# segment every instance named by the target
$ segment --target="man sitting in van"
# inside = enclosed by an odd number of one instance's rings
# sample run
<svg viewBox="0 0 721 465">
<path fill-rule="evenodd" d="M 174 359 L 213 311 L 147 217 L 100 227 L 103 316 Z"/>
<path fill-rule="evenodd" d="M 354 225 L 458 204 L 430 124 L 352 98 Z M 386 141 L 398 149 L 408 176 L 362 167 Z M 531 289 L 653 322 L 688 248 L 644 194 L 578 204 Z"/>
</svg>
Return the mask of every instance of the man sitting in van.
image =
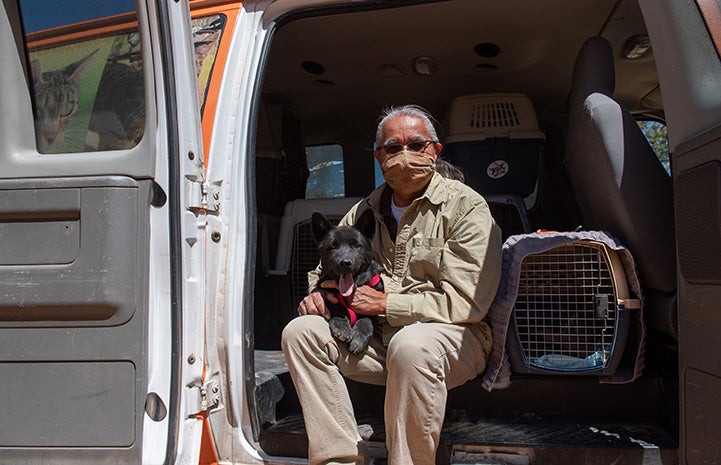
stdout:
<svg viewBox="0 0 721 465">
<path fill-rule="evenodd" d="M 485 370 L 492 343 L 491 331 L 484 319 L 495 295 L 501 276 L 501 234 L 483 197 L 459 181 L 447 179 L 435 172 L 434 166 L 441 148 L 429 114 L 417 105 L 387 109 L 377 128 L 375 157 L 381 165 L 386 182 L 350 210 L 340 222 L 344 225 L 353 224 L 363 211 L 372 209 L 377 227 L 372 240 L 375 257 L 383 266 L 384 293 L 365 285 L 358 288 L 345 302 L 359 314 L 377 317 L 374 336 L 366 350 L 355 356 L 345 343 L 333 338 L 326 319 L 330 317 L 325 301 L 337 299 L 325 289 L 337 288 L 337 282 L 320 282 L 321 290 L 312 292 L 299 303 L 298 316 L 283 331 L 282 346 L 302 406 L 309 443 L 309 464 L 362 464 L 365 459 L 351 401 L 342 376 L 361 382 L 386 386 L 385 409 L 385 431 L 390 465 L 434 465 L 445 411 L 447 391 L 476 377 Z M 316 288 L 319 274 L 317 270 L 309 274 L 310 288 Z"/>
</svg>

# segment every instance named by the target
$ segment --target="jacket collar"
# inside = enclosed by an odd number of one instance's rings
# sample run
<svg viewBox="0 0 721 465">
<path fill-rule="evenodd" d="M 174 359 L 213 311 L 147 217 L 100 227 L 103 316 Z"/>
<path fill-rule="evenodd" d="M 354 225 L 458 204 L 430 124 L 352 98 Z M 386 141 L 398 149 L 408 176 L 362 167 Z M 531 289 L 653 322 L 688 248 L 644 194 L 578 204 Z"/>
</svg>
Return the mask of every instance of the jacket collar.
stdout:
<svg viewBox="0 0 721 465">
<path fill-rule="evenodd" d="M 448 197 L 447 179 L 435 172 L 424 192 L 420 197 L 413 201 L 413 203 L 417 202 L 421 199 L 425 199 L 435 205 L 439 205 L 445 202 Z M 384 201 L 389 203 L 391 188 L 385 182 L 370 194 L 367 199 L 370 206 L 375 210 L 381 212 L 386 208 Z M 387 205 L 388 211 L 390 211 L 390 204 Z"/>
</svg>

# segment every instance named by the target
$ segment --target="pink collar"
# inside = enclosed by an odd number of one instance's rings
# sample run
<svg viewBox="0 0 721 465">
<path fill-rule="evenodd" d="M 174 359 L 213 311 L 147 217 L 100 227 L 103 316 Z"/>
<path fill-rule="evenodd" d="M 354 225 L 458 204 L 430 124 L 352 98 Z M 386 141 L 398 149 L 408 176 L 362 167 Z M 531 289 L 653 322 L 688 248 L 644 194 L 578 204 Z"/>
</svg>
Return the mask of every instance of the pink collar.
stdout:
<svg viewBox="0 0 721 465">
<path fill-rule="evenodd" d="M 377 285 L 380 283 L 381 279 L 379 274 L 375 274 L 370 280 L 367 285 L 371 286 L 372 287 Z"/>
<path fill-rule="evenodd" d="M 341 294 L 338 294 L 340 304 L 342 304 L 349 314 L 350 324 L 352 327 L 356 322 L 358 317 L 355 311 L 348 306 Z M 375 274 L 368 283 L 369 286 L 375 286 L 381 281 L 380 274 Z"/>
</svg>

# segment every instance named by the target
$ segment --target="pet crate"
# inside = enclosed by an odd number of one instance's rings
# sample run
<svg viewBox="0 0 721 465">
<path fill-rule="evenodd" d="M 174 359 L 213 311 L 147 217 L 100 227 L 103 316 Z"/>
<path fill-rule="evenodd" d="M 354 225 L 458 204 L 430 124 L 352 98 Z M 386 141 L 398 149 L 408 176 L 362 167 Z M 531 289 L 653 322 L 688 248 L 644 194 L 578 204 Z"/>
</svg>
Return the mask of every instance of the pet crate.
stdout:
<svg viewBox="0 0 721 465">
<path fill-rule="evenodd" d="M 293 229 L 293 241 L 294 245 L 291 257 L 290 268 L 292 288 L 292 304 L 294 308 L 308 293 L 308 282 L 307 273 L 318 265 L 320 258 L 318 247 L 313 237 L 311 222 L 309 218 L 296 224 Z M 340 219 L 340 216 L 328 219 L 336 225 Z"/>
<path fill-rule="evenodd" d="M 543 253 L 527 255 L 521 263 L 517 295 L 511 315 L 507 345 L 507 350 L 512 369 L 515 373 L 548 374 L 607 375 L 615 372 L 622 357 L 629 327 L 631 308 L 640 308 L 640 300 L 629 298 L 627 279 L 621 262 L 616 251 L 599 242 L 582 240 L 555 247 Z"/>
<path fill-rule="evenodd" d="M 289 307 L 295 309 L 299 301 L 303 299 L 308 293 L 308 284 L 307 273 L 316 268 L 320 260 L 318 246 L 313 238 L 311 223 L 311 216 L 314 211 L 322 212 L 330 222 L 337 224 L 349 209 L 362 198 L 357 197 L 313 199 L 298 199 L 288 202 L 285 207 L 283 217 L 281 218 L 278 245 L 274 269 L 268 270 L 267 274 L 285 276 L 289 278 Z"/>
<path fill-rule="evenodd" d="M 533 192 L 536 185 L 545 137 L 539 129 L 533 105 L 528 97 L 522 94 L 479 94 L 455 98 L 451 105 L 447 122 L 447 133 L 443 153 L 443 157 L 461 168 L 466 177 L 466 183 L 482 194 L 515 194 L 526 196 Z"/>
<path fill-rule="evenodd" d="M 522 198 L 517 195 L 506 195 L 492 194 L 484 196 L 490 210 L 492 216 L 502 231 L 502 240 L 504 241 L 510 236 L 531 232 L 531 228 L 527 212 Z"/>
</svg>

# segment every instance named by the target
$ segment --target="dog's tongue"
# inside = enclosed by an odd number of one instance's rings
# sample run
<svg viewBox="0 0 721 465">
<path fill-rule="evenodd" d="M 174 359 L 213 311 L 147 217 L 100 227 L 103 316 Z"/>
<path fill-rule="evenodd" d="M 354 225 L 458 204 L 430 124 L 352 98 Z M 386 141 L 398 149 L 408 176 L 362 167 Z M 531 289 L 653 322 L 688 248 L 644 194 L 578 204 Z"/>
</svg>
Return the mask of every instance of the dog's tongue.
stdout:
<svg viewBox="0 0 721 465">
<path fill-rule="evenodd" d="M 353 275 L 350 273 L 346 273 L 341 275 L 339 281 L 339 290 L 342 296 L 346 297 L 352 294 L 354 290 L 354 284 Z"/>
</svg>

